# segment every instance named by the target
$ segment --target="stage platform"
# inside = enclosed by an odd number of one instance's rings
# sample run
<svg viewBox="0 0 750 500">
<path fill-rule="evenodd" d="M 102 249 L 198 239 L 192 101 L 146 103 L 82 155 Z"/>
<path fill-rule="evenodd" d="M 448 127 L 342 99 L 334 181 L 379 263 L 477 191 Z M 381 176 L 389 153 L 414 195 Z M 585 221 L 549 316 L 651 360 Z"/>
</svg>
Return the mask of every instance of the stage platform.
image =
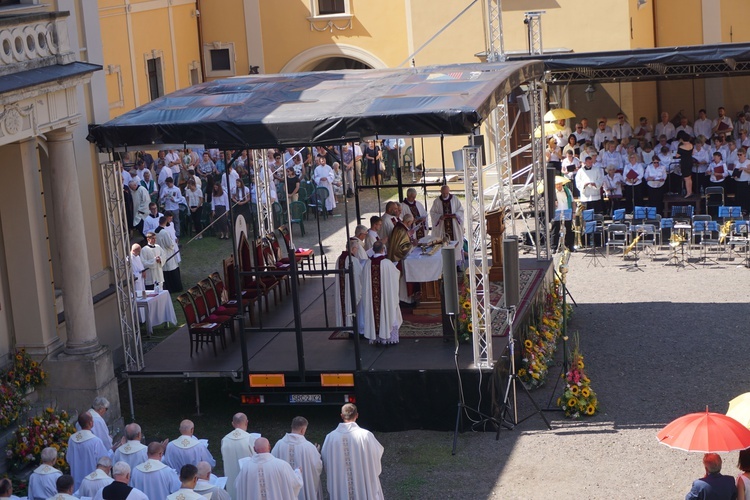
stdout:
<svg viewBox="0 0 750 500">
<path fill-rule="evenodd" d="M 457 387 L 454 342 L 447 342 L 441 337 L 403 337 L 396 346 L 371 345 L 360 339 L 361 370 L 356 370 L 354 339 L 341 338 L 334 335 L 334 278 L 308 278 L 299 284 L 299 298 L 303 328 L 322 328 L 322 331 L 302 332 L 306 380 L 319 378 L 320 373 L 354 373 L 356 401 L 369 412 L 381 414 L 379 430 L 400 430 L 414 428 L 445 428 L 445 411 L 455 414 Z M 183 327 L 144 354 L 145 367 L 142 371 L 125 373 L 128 378 L 181 378 L 226 377 L 238 382 L 243 380 L 242 350 L 239 339 L 234 342 L 227 336 L 227 350 L 217 345 L 218 356 L 214 356 L 212 349 L 205 347 L 191 358 L 187 329 Z M 299 377 L 295 332 L 275 330 L 294 327 L 293 299 L 282 290 L 283 299 L 275 308 L 271 299 L 270 313 L 262 313 L 263 328 L 259 331 L 257 325 L 244 333 L 249 373 L 284 373 L 291 380 Z M 521 258 L 520 263 L 521 271 L 533 277 L 522 296 L 516 325 L 521 324 L 527 318 L 531 305 L 552 278 L 552 262 Z M 473 368 L 472 344 L 460 344 L 457 359 L 468 401 L 479 398 L 478 386 L 481 378 L 484 394 L 491 370 L 479 371 Z M 493 353 L 496 360 L 507 346 L 507 336 L 502 336 L 507 327 L 502 320 L 502 330 L 493 332 Z M 485 393 L 483 401 L 490 400 Z"/>
</svg>

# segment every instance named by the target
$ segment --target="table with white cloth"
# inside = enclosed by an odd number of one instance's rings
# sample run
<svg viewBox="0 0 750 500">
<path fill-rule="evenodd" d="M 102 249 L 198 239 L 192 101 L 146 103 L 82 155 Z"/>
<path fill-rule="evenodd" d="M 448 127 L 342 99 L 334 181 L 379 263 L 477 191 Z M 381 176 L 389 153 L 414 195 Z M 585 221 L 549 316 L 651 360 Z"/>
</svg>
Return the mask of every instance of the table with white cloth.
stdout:
<svg viewBox="0 0 750 500">
<path fill-rule="evenodd" d="M 424 253 L 421 247 L 415 246 L 403 261 L 404 278 L 406 282 L 421 282 L 421 300 L 414 309 L 414 315 L 432 315 L 441 314 L 441 306 L 440 281 L 442 277 L 442 250 L 438 249 L 431 255 Z M 439 246 L 443 248 L 451 248 L 455 251 L 459 241 L 452 241 Z M 420 239 L 420 243 L 429 243 L 432 238 L 430 236 Z"/>
<path fill-rule="evenodd" d="M 139 320 L 146 323 L 147 331 L 150 336 L 152 334 L 153 326 L 165 323 L 177 324 L 176 316 L 170 294 L 167 290 L 163 290 L 157 294 L 151 290 L 147 290 L 146 297 L 137 297 L 136 302 L 139 313 Z"/>
</svg>

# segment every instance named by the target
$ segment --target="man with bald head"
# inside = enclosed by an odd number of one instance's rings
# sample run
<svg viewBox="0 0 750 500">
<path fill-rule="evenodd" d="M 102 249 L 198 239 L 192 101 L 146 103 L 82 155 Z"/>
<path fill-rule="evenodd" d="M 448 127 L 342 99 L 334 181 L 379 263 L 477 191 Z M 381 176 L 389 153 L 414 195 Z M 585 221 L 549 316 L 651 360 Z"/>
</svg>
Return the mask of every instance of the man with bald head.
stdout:
<svg viewBox="0 0 750 500">
<path fill-rule="evenodd" d="M 212 470 L 211 465 L 203 461 L 197 465 L 197 474 L 198 480 L 192 491 L 206 497 L 210 497 L 211 500 L 231 500 L 229 493 L 225 490 L 211 483 L 210 478 Z"/>
<path fill-rule="evenodd" d="M 401 204 L 394 201 L 388 201 L 385 206 L 385 212 L 382 217 L 383 224 L 378 232 L 381 240 L 385 242 L 389 242 L 389 238 L 394 227 L 400 220 L 401 210 Z"/>
<path fill-rule="evenodd" d="M 105 456 L 110 456 L 111 451 L 107 449 L 100 438 L 95 435 L 92 431 L 94 424 L 94 420 L 89 412 L 83 412 L 79 414 L 78 423 L 80 430 L 69 437 L 66 459 L 70 466 L 71 474 L 75 481 L 75 486 L 74 491 L 78 489 L 84 477 L 96 468 L 98 459 Z"/>
<path fill-rule="evenodd" d="M 76 493 L 79 498 L 88 497 L 90 498 L 95 496 L 100 490 L 113 482 L 112 478 L 110 475 L 112 467 L 112 460 L 108 457 L 101 457 L 97 462 L 97 468 L 83 479 L 81 485 Z"/>
<path fill-rule="evenodd" d="M 160 498 L 148 496 L 143 492 L 137 488 L 129 485 L 131 477 L 131 470 L 128 464 L 124 462 L 116 462 L 112 468 L 112 472 L 114 480 L 111 484 L 101 489 L 93 498 L 93 500 L 148 500 L 152 498 Z"/>
<path fill-rule="evenodd" d="M 289 500 L 297 497 L 303 485 L 300 469 L 293 470 L 291 466 L 286 462 L 273 456 L 270 452 L 270 442 L 263 437 L 256 439 L 254 447 L 255 455 L 242 460 L 240 472 L 235 482 L 236 494 L 235 498 L 246 500 Z"/>
<path fill-rule="evenodd" d="M 92 430 L 91 428 L 92 433 L 101 439 L 104 445 L 108 450 L 113 447 L 113 443 L 109 434 L 109 430 L 104 417 L 107 415 L 109 409 L 110 403 L 106 397 L 98 396 L 93 400 L 92 405 L 88 412 L 93 419 L 94 423 Z M 80 425 L 76 423 L 76 430 L 80 431 L 81 429 Z"/>
<path fill-rule="evenodd" d="M 164 444 L 157 442 L 151 442 L 147 448 L 147 460 L 133 468 L 131 481 L 132 485 L 142 491 L 150 498 L 165 498 L 170 494 L 180 489 L 180 483 L 177 472 L 162 462 L 162 458 L 164 454 Z"/>
<path fill-rule="evenodd" d="M 208 450 L 206 441 L 197 439 L 194 435 L 194 425 L 192 421 L 188 420 L 183 420 L 180 425 L 180 436 L 175 440 L 168 443 L 164 457 L 164 462 L 175 470 L 180 470 L 186 464 L 197 465 L 201 461 L 205 461 L 215 467 L 216 461 Z"/>
<path fill-rule="evenodd" d="M 147 447 L 141 443 L 142 436 L 141 427 L 136 423 L 132 423 L 125 426 L 124 433 L 126 442 L 117 449 L 114 454 L 114 462 L 122 461 L 126 462 L 133 469 L 138 465 L 144 463 L 148 458 Z"/>
<path fill-rule="evenodd" d="M 227 477 L 227 490 L 232 498 L 237 498 L 235 488 L 235 480 L 238 475 L 240 470 L 239 461 L 244 458 L 251 457 L 254 453 L 253 448 L 255 441 L 262 436 L 257 433 L 248 433 L 248 417 L 243 413 L 237 413 L 233 416 L 232 423 L 234 430 L 225 436 L 221 442 L 221 451 L 223 460 L 225 477 Z"/>
<path fill-rule="evenodd" d="M 414 224 L 417 229 L 415 237 L 418 240 L 426 236 L 427 212 L 423 204 L 417 200 L 417 190 L 414 188 L 409 188 L 406 193 L 406 197 L 401 204 L 402 218 L 409 212 L 414 218 Z"/>
<path fill-rule="evenodd" d="M 458 198 L 451 194 L 449 186 L 443 185 L 441 188 L 441 195 L 435 199 L 430 211 L 430 215 L 432 222 L 432 236 L 437 239 L 442 240 L 446 238 L 450 241 L 458 241 L 463 242 L 464 236 L 464 210 L 462 205 Z M 457 252 L 457 260 L 458 258 L 459 252 Z"/>
</svg>

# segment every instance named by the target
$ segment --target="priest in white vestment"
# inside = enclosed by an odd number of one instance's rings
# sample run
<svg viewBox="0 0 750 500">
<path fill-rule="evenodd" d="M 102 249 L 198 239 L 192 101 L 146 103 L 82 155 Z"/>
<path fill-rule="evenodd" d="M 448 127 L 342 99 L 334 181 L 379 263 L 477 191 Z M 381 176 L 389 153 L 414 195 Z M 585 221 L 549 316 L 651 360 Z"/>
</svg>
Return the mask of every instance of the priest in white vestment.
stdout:
<svg viewBox="0 0 750 500">
<path fill-rule="evenodd" d="M 179 292 L 183 289 L 181 280 L 180 271 L 177 258 L 179 254 L 177 241 L 174 237 L 174 233 L 170 231 L 166 228 L 171 216 L 169 214 L 164 216 L 160 220 L 160 225 L 156 230 L 156 242 L 164 251 L 167 257 L 162 259 L 162 267 L 165 283 L 165 288 L 171 293 Z"/>
<path fill-rule="evenodd" d="M 360 247 L 358 238 L 351 238 L 347 246 L 347 250 L 340 255 L 336 262 L 336 270 L 348 272 L 337 275 L 336 286 L 334 296 L 336 327 L 353 327 L 353 317 L 357 317 L 360 335 L 364 330 L 364 317 L 361 313 L 360 307 L 362 292 L 362 265 L 359 259 L 359 251 Z M 352 280 L 348 273 L 350 266 L 353 272 L 354 289 L 354 303 L 352 303 L 351 288 Z"/>
<path fill-rule="evenodd" d="M 193 491 L 197 483 L 198 478 L 197 467 L 192 464 L 186 464 L 180 469 L 179 477 L 181 484 L 180 489 L 166 497 L 166 500 L 205 500 L 206 497 Z M 208 498 L 211 498 L 210 494 Z"/>
<path fill-rule="evenodd" d="M 114 462 L 123 461 L 127 463 L 131 468 L 131 475 L 136 466 L 145 462 L 148 460 L 147 446 L 141 443 L 142 435 L 141 427 L 136 423 L 132 423 L 125 426 L 124 435 L 126 442 L 116 449 L 113 458 Z"/>
<path fill-rule="evenodd" d="M 43 449 L 41 453 L 41 465 L 35 469 L 29 477 L 27 492 L 27 496 L 29 500 L 45 500 L 57 493 L 56 484 L 57 478 L 62 475 L 62 472 L 54 467 L 58 457 L 58 453 L 55 448 L 49 447 Z"/>
<path fill-rule="evenodd" d="M 97 468 L 85 477 L 82 482 L 76 493 L 77 498 L 81 498 L 85 497 L 92 498 L 102 489 L 110 484 L 115 480 L 110 475 L 112 467 L 112 460 L 108 457 L 101 457 L 97 463 Z"/>
<path fill-rule="evenodd" d="M 401 221 L 401 205 L 393 200 L 386 203 L 385 212 L 382 216 L 382 224 L 378 231 L 379 238 L 387 244 L 389 242 L 389 238 L 396 224 Z"/>
<path fill-rule="evenodd" d="M 343 422 L 333 431 L 327 435 L 323 445 L 321 454 L 327 477 L 327 487 L 330 498 L 340 500 L 368 499 L 375 500 L 384 498 L 379 478 L 381 471 L 381 460 L 384 449 L 371 432 L 359 427 L 356 422 L 358 415 L 356 406 L 350 403 L 342 406 L 341 415 Z"/>
<path fill-rule="evenodd" d="M 330 213 L 336 206 L 336 200 L 333 188 L 333 183 L 335 176 L 333 169 L 328 164 L 327 166 L 325 156 L 317 156 L 318 164 L 314 170 L 313 179 L 317 187 L 322 187 L 328 189 L 328 195 L 326 202 L 325 209 Z"/>
<path fill-rule="evenodd" d="M 165 253 L 161 246 L 156 244 L 156 235 L 152 232 L 148 232 L 146 236 L 147 240 L 147 245 L 143 246 L 140 255 L 142 263 L 146 271 L 145 283 L 147 289 L 152 289 L 155 282 L 159 283 L 159 287 L 163 286 L 164 279 L 163 270 L 163 264 L 166 259 Z"/>
<path fill-rule="evenodd" d="M 194 425 L 192 421 L 188 420 L 183 420 L 180 425 L 180 437 L 168 443 L 164 457 L 164 462 L 177 471 L 181 470 L 182 466 L 186 464 L 197 465 L 201 461 L 207 461 L 212 467 L 216 465 L 216 461 L 208 450 L 206 441 L 197 439 L 194 435 Z"/>
<path fill-rule="evenodd" d="M 110 450 L 106 449 L 100 438 L 93 434 L 92 429 L 95 421 L 89 412 L 79 414 L 78 421 L 81 430 L 72 435 L 68 441 L 68 446 L 66 454 L 66 459 L 70 466 L 71 474 L 75 481 L 74 491 L 78 489 L 84 477 L 96 468 L 96 465 L 99 459 L 104 456 L 110 456 Z"/>
<path fill-rule="evenodd" d="M 199 494 L 212 500 L 231 500 L 229 493 L 225 490 L 210 482 L 212 467 L 206 462 L 200 462 L 197 467 L 197 482 L 193 490 L 194 492 Z"/>
<path fill-rule="evenodd" d="M 152 500 L 159 497 L 152 497 L 148 496 L 143 492 L 137 488 L 129 485 L 131 478 L 131 470 L 128 464 L 124 462 L 116 462 L 112 469 L 114 481 L 100 490 L 93 498 L 93 500 L 123 499 L 128 500 Z"/>
<path fill-rule="evenodd" d="M 221 445 L 221 450 L 224 467 L 224 473 L 227 478 L 227 490 L 233 499 L 237 499 L 235 487 L 235 482 L 240 470 L 239 461 L 244 458 L 252 457 L 255 453 L 253 448 L 255 441 L 262 436 L 257 433 L 248 433 L 248 417 L 243 413 L 238 413 L 233 416 L 232 423 L 234 430 L 222 438 Z"/>
<path fill-rule="evenodd" d="M 143 232 L 144 236 L 149 232 L 154 232 L 159 225 L 159 219 L 165 214 L 159 213 L 157 204 L 152 202 L 149 206 L 149 214 L 144 220 Z"/>
<path fill-rule="evenodd" d="M 383 221 L 381 217 L 377 216 L 372 216 L 370 219 L 370 227 L 367 232 L 364 241 L 364 248 L 368 255 L 368 259 L 371 255 L 371 249 L 375 242 L 380 240 L 379 233 L 383 225 Z"/>
<path fill-rule="evenodd" d="M 362 299 L 364 312 L 364 334 L 370 343 L 379 343 L 394 344 L 399 342 L 399 329 L 402 323 L 402 317 L 399 305 L 399 285 L 400 273 L 394 264 L 386 258 L 384 244 L 379 240 L 373 247 L 373 256 L 365 265 L 363 272 L 363 295 Z"/>
<path fill-rule="evenodd" d="M 142 491 L 150 498 L 165 498 L 170 494 L 176 492 L 180 487 L 180 483 L 177 472 L 161 461 L 164 454 L 164 443 L 152 442 L 147 447 L 148 458 L 145 462 L 140 464 L 133 468 L 131 482 L 132 486 L 137 488 Z"/>
<path fill-rule="evenodd" d="M 92 404 L 92 408 L 87 411 L 93 419 L 94 424 L 91 430 L 93 434 L 99 438 L 107 449 L 110 450 L 113 448 L 113 443 L 109 433 L 109 429 L 104 418 L 109 408 L 110 404 L 107 398 L 99 396 L 95 398 Z M 76 430 L 81 431 L 81 426 L 77 423 L 75 424 Z"/>
<path fill-rule="evenodd" d="M 71 475 L 62 475 L 57 478 L 56 483 L 56 494 L 48 499 L 46 500 L 78 500 L 77 497 L 73 496 L 74 486 L 74 481 Z"/>
<path fill-rule="evenodd" d="M 434 200 L 430 211 L 430 215 L 432 222 L 432 236 L 437 239 L 443 240 L 446 236 L 449 241 L 458 241 L 462 244 L 464 237 L 464 231 L 463 227 L 464 217 L 464 210 L 462 205 L 458 198 L 451 194 L 449 186 L 445 185 L 441 187 L 441 195 Z M 460 252 L 457 252 L 457 259 L 461 259 Z"/>
<path fill-rule="evenodd" d="M 289 463 L 292 469 L 299 469 L 302 475 L 303 486 L 298 495 L 298 500 L 322 500 L 322 493 L 320 476 L 323 468 L 321 456 L 316 446 L 304 437 L 309 423 L 304 417 L 299 416 L 292 419 L 291 432 L 286 434 L 282 439 L 277 442 L 272 451 L 272 455 Z"/>
<path fill-rule="evenodd" d="M 132 244 L 130 258 L 131 269 L 133 274 L 135 290 L 137 292 L 145 290 L 145 286 L 146 272 L 140 257 L 141 249 L 141 245 L 137 244 Z"/>
<path fill-rule="evenodd" d="M 409 188 L 407 191 L 406 197 L 401 204 L 401 213 L 404 215 L 408 213 L 412 214 L 414 218 L 415 235 L 415 239 L 419 240 L 427 235 L 428 217 L 427 212 L 423 204 L 415 198 L 418 196 L 415 188 Z"/>
<path fill-rule="evenodd" d="M 261 437 L 256 440 L 254 448 L 256 455 L 242 461 L 240 472 L 236 480 L 236 499 L 249 500 L 291 500 L 297 497 L 304 483 L 299 469 L 293 470 L 288 463 L 273 456 L 270 452 L 270 444 L 267 439 Z"/>
</svg>

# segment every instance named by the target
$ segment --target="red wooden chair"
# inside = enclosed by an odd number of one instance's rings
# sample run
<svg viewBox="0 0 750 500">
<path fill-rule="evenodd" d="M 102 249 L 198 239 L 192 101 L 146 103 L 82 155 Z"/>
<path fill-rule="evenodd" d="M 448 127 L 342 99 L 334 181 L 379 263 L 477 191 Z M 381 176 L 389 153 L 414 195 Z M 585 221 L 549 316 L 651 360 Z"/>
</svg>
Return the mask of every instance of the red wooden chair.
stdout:
<svg viewBox="0 0 750 500">
<path fill-rule="evenodd" d="M 261 242 L 261 251 L 264 265 L 266 270 L 283 271 L 289 273 L 291 265 L 289 262 L 284 263 L 278 260 L 278 256 L 270 239 L 266 238 Z M 290 295 L 289 274 L 284 275 L 272 275 L 279 283 L 283 282 L 285 285 L 286 295 Z"/>
<path fill-rule="evenodd" d="M 208 278 L 214 290 L 218 302 L 221 306 L 235 308 L 239 308 L 240 305 L 234 297 L 236 297 L 233 285 L 234 281 L 232 279 L 232 288 L 226 287 L 218 272 L 214 272 Z M 260 302 L 261 295 L 252 291 L 243 291 L 241 301 L 242 308 L 247 310 L 252 324 L 254 313 L 254 303 Z M 224 297 L 226 291 L 227 297 Z M 233 264 L 231 269 L 233 270 Z"/>
<path fill-rule="evenodd" d="M 199 286 L 192 286 L 187 292 L 192 300 L 194 305 L 198 320 L 203 323 L 219 323 L 223 328 L 221 335 L 222 348 L 226 349 L 226 340 L 224 334 L 224 330 L 228 329 L 233 340 L 234 340 L 234 320 L 233 316 L 224 314 L 211 313 L 202 291 Z"/>
<path fill-rule="evenodd" d="M 190 355 L 192 358 L 193 352 L 197 353 L 201 345 L 209 343 L 213 345 L 214 355 L 217 356 L 215 337 L 222 335 L 223 325 L 216 323 L 203 323 L 198 320 L 195 307 L 188 293 L 182 293 L 177 299 L 183 311 L 187 323 L 191 348 Z"/>
<path fill-rule="evenodd" d="M 304 249 L 306 250 L 297 249 L 294 253 L 295 259 L 298 265 L 298 270 L 304 270 L 305 264 L 309 270 L 315 268 L 314 255 L 314 251 L 311 249 Z M 279 232 L 282 234 L 288 255 L 292 254 L 291 244 L 291 240 L 289 232 L 286 226 L 279 227 Z M 284 261 L 289 262 L 288 257 L 281 260 Z M 304 273 L 302 276 L 303 280 L 306 279 Z"/>
<path fill-rule="evenodd" d="M 209 313 L 214 314 L 230 316 L 234 318 L 240 315 L 238 307 L 221 305 L 215 291 L 210 279 L 207 278 L 200 281 L 197 286 L 200 288 L 207 306 Z M 232 338 L 234 341 L 234 331 L 232 331 Z"/>
<path fill-rule="evenodd" d="M 277 305 L 279 300 L 281 299 L 279 289 L 280 279 L 272 274 L 261 273 L 255 277 L 247 276 L 244 277 L 245 281 L 243 289 L 247 289 L 252 288 L 255 284 L 255 280 L 261 281 L 267 293 L 273 290 L 274 296 L 274 304 Z M 255 271 L 265 271 L 269 270 L 263 250 L 263 244 L 259 245 L 256 241 L 252 241 L 252 247 L 256 257 L 255 262 L 258 264 L 251 268 Z"/>
</svg>

